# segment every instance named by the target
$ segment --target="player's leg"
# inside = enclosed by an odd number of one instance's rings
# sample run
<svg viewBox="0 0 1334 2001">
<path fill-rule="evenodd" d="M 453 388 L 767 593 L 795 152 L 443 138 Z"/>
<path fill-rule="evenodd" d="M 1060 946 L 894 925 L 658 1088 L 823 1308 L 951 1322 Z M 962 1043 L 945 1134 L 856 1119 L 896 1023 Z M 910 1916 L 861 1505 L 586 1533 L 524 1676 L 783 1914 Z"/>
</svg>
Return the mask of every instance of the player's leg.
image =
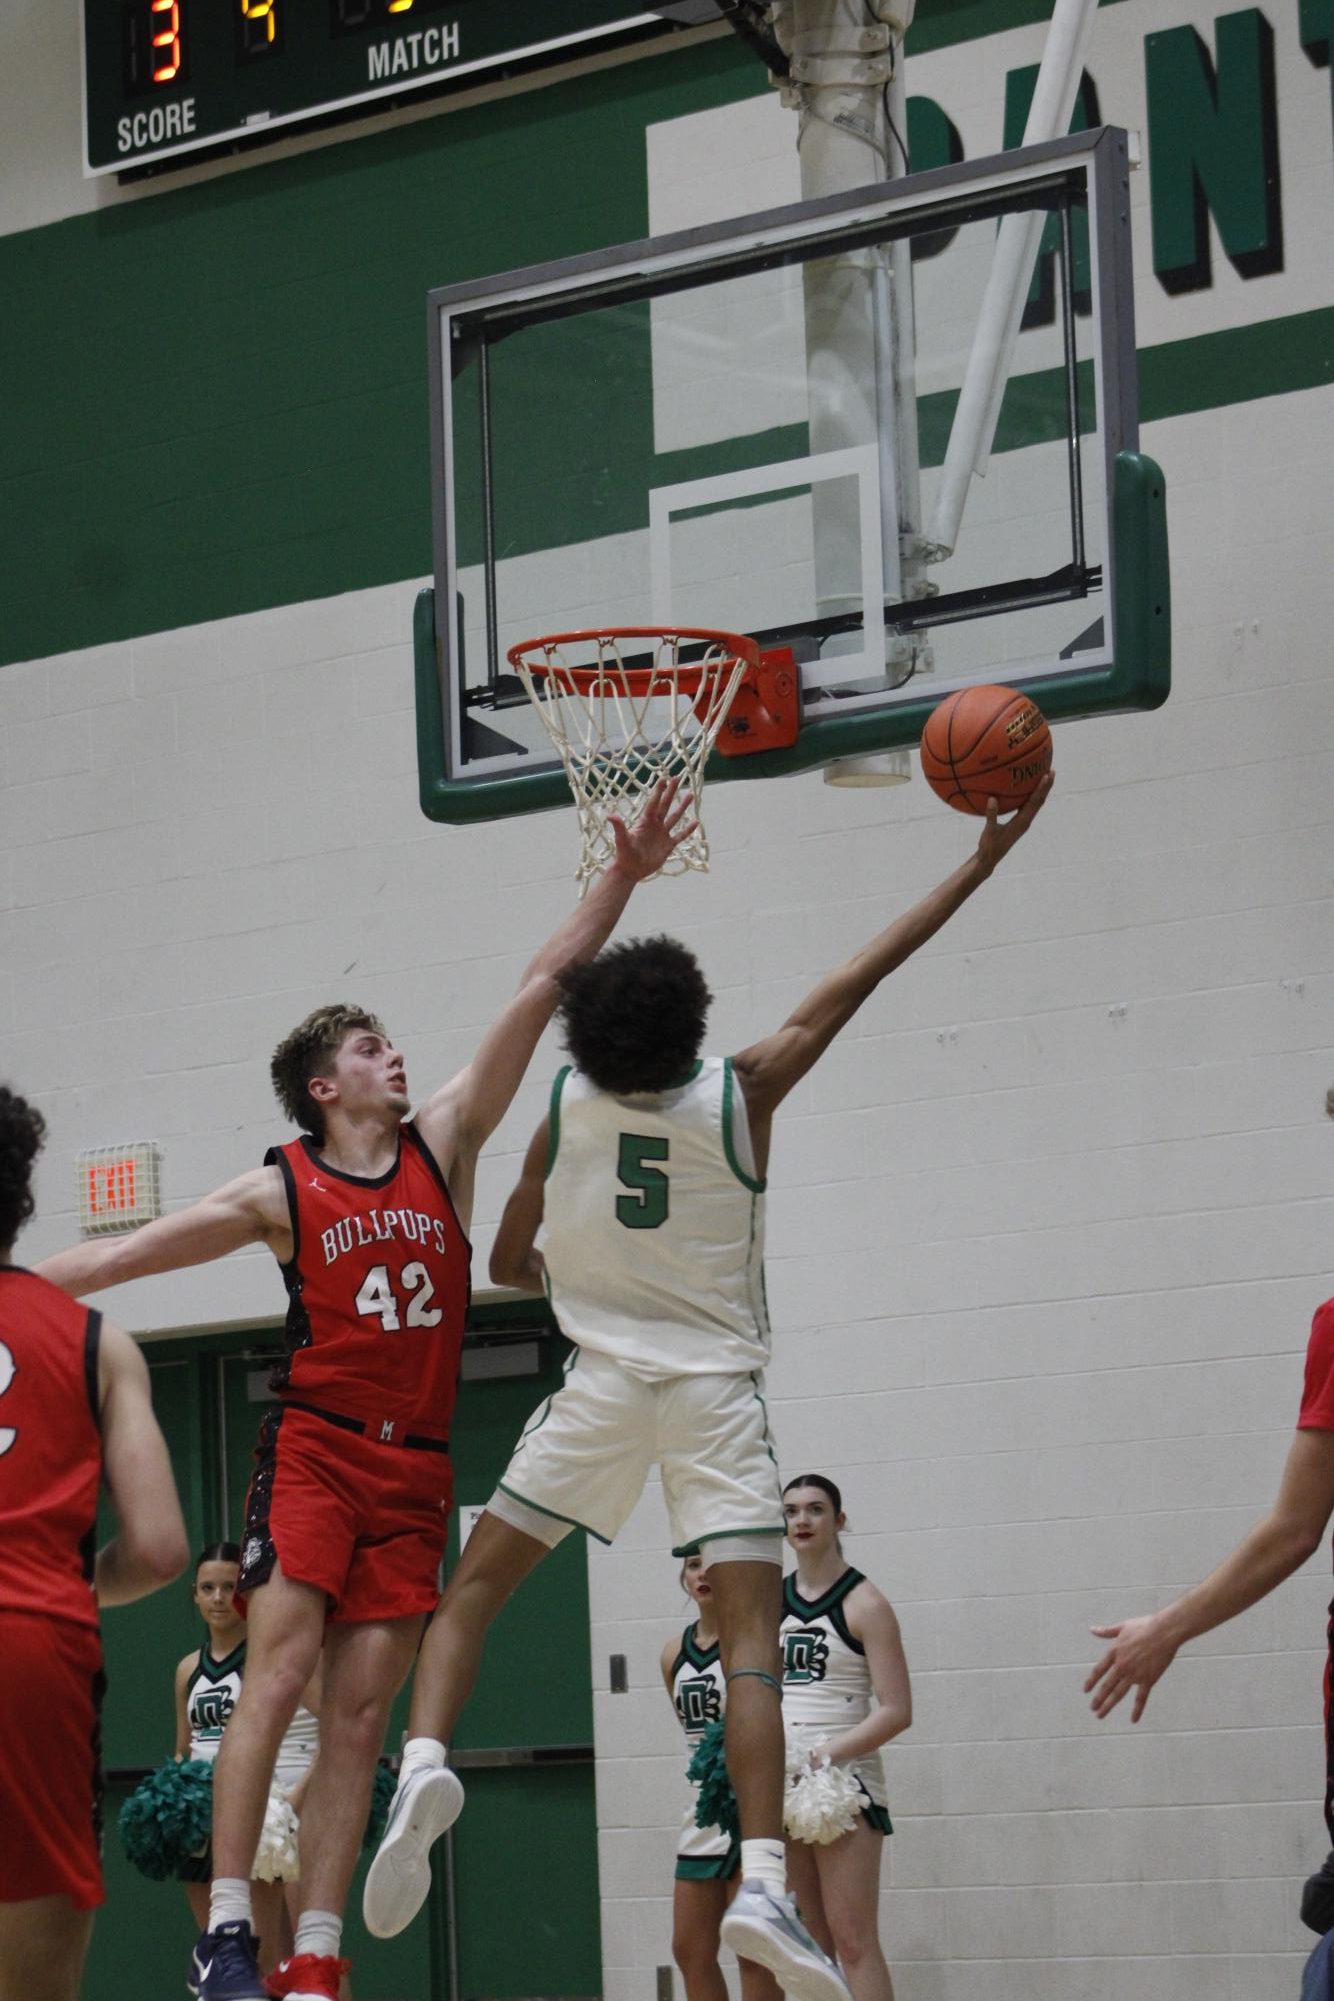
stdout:
<svg viewBox="0 0 1334 2001">
<path fill-rule="evenodd" d="M 878 1923 L 879 1883 L 885 1836 L 863 1818 L 852 1832 L 812 1851 L 819 1879 L 821 1900 L 836 1954 L 856 2001 L 893 2001 L 892 1979 L 879 1942 Z"/>
<path fill-rule="evenodd" d="M 736 1795 L 743 1843 L 758 1839 L 783 1844 L 784 1738 L 781 1707 L 781 1662 L 778 1633 L 781 1616 L 781 1568 L 765 1560 L 714 1560 L 708 1569 L 716 1607 L 722 1662 L 727 1681 L 725 1736 L 728 1772 Z"/>
<path fill-rule="evenodd" d="M 323 1590 L 288 1577 L 276 1561 L 266 1580 L 248 1593 L 246 1670 L 237 1704 L 228 1721 L 215 1765 L 213 1801 L 213 1873 L 206 1930 L 197 1943 L 188 1987 L 201 2001 L 269 2001 L 258 1963 L 258 1931 L 252 1901 L 250 1874 L 263 1823 L 278 1747 L 318 1660 L 324 1639 L 326 1595 Z"/>
<path fill-rule="evenodd" d="M 0 2001 L 77 2001 L 83 1967 L 92 1930 L 94 1912 L 76 1910 L 67 1896 L 53 1895 L 0 1904 Z"/>
<path fill-rule="evenodd" d="M 312 1772 L 303 1812 L 299 1909 L 302 1916 L 314 1908 L 341 1913 L 366 1827 L 376 1763 L 382 1748 L 393 1702 L 412 1667 L 422 1631 L 420 1615 L 390 1621 L 330 1625 L 326 1641 L 320 1753 Z"/>
<path fill-rule="evenodd" d="M 721 1921 L 728 1899 L 726 1883 L 720 1879 L 678 1879 L 674 1880 L 672 1948 L 673 1959 L 681 1973 L 687 2001 L 727 2001 L 727 1986 L 718 1961 Z"/>
<path fill-rule="evenodd" d="M 568 1523 L 554 1523 L 550 1540 L 542 1539 L 493 1513 L 494 1500 L 476 1523 L 427 1630 L 415 1673 L 408 1736 L 448 1742 L 475 1684 L 487 1632 L 509 1597 L 568 1529 Z"/>
<path fill-rule="evenodd" d="M 445 1746 L 476 1678 L 486 1633 L 505 1601 L 549 1550 L 577 1527 L 610 1542 L 637 1502 L 654 1455 L 653 1387 L 631 1377 L 608 1358 L 580 1353 L 562 1388 L 534 1412 L 501 1481 L 472 1533 L 431 1623 L 414 1678 L 410 1733 L 385 1833 L 366 1878 L 362 1913 L 372 1936 L 392 1937 L 410 1921 L 430 1890 L 429 1847 L 459 1814 L 464 1789 L 444 1764 Z"/>
<path fill-rule="evenodd" d="M 393 1937 L 411 1921 L 430 1891 L 430 1847 L 457 1817 L 463 1805 L 463 1786 L 445 1764 L 445 1747 L 476 1680 L 486 1634 L 509 1597 L 551 1546 L 487 1511 L 478 1520 L 427 1631 L 416 1665 L 408 1736 L 385 1830 L 363 1886 L 363 1918 L 373 1937 Z"/>
</svg>

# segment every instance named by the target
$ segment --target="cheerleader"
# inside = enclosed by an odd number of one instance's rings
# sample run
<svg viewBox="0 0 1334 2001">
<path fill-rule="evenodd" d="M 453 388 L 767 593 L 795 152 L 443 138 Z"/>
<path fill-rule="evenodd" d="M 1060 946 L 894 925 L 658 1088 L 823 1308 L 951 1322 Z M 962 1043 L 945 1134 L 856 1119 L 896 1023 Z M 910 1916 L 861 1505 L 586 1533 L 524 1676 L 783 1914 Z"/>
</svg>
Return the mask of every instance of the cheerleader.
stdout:
<svg viewBox="0 0 1334 2001">
<path fill-rule="evenodd" d="M 878 1938 L 879 1877 L 884 1838 L 891 1833 L 881 1748 L 911 1726 L 912 1708 L 909 1675 L 896 1616 L 886 1597 L 845 1561 L 838 1532 L 846 1525 L 838 1487 L 823 1474 L 803 1474 L 784 1487 L 786 1535 L 798 1562 L 784 1580 L 782 1627 L 784 1724 L 787 1737 L 811 1756 L 848 1769 L 865 1799 L 857 1828 L 827 1844 L 788 1843 L 789 1880 L 802 1913 L 815 1938 L 838 1959 L 856 2001 L 893 2001 L 892 1981 Z"/>
<path fill-rule="evenodd" d="M 718 1962 L 721 1920 L 739 1882 L 740 1843 L 717 1828 L 699 1828 L 691 1799 L 677 1844 L 673 1904 L 673 1958 L 681 1972 L 688 2001 L 728 2001 L 727 1987 Z M 718 1629 L 709 1578 L 698 1553 L 685 1559 L 680 1582 L 697 1609 L 697 1619 L 663 1648 L 661 1666 L 664 1682 L 692 1753 L 710 1724 L 722 1717 L 725 1701 L 725 1679 L 720 1660 Z M 755 1961 L 738 1960 L 745 2001 L 757 2001 L 774 1992 L 769 1977 Z"/>
</svg>

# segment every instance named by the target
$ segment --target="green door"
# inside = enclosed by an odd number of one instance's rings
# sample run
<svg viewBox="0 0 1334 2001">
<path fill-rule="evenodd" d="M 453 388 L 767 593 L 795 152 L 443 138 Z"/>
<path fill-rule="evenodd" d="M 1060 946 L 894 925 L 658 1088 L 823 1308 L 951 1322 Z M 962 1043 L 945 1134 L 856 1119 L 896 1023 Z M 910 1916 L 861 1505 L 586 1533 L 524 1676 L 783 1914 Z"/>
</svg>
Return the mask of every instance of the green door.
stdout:
<svg viewBox="0 0 1334 2001">
<path fill-rule="evenodd" d="M 448 1841 L 439 1845 L 431 1900 L 421 1918 L 395 1941 L 372 1941 L 360 1925 L 361 1868 L 353 1882 L 346 1933 L 358 2001 L 518 2001 L 531 1996 L 595 1997 L 601 1993 L 601 1973 L 586 1543 L 576 1531 L 546 1559 L 505 1610 L 489 1638 L 477 1690 L 457 1734 L 454 1751 L 468 1792 L 465 1813 Z M 96 1924 L 84 1989 L 85 2001 L 124 2001 L 127 1966 L 143 1994 L 166 1996 L 181 1993 L 194 1933 L 182 1887 L 146 1881 L 124 1861 L 114 1823 L 120 1805 L 138 1778 L 170 1754 L 174 1735 L 172 1680 L 175 1663 L 202 1635 L 184 1580 L 134 1606 L 107 1612 L 102 1625 L 110 1689 L 104 1714 L 104 1757 L 108 1775 L 106 1861 L 108 1901 Z M 210 1540 L 240 1537 L 254 1441 L 267 1399 L 266 1378 L 281 1337 L 220 1336 L 162 1343 L 148 1350 L 156 1410 L 171 1451 L 193 1550 Z M 457 1561 L 461 1512 L 488 1499 L 531 1410 L 560 1384 L 564 1349 L 536 1306 L 477 1312 L 483 1336 L 468 1339 L 453 1440 L 457 1502 L 446 1567 Z M 385 1750 L 397 1753 L 407 1718 L 407 1692 L 395 1704 Z M 522 1923 L 515 1923 L 516 1886 L 522 1886 Z"/>
<path fill-rule="evenodd" d="M 600 1996 L 601 1967 L 586 1537 L 575 1531 L 546 1558 L 505 1608 L 488 1638 L 477 1688 L 457 1730 L 453 1753 L 467 1791 L 467 1803 L 437 1868 L 437 1888 L 453 1889 L 456 2001 L 516 2001 L 517 1996 Z M 469 1348 L 454 1431 L 457 1506 L 450 1532 L 449 1563 L 456 1562 L 461 1523 L 490 1496 L 529 1414 L 561 1382 L 564 1344 L 551 1336 L 531 1336 Z"/>
</svg>

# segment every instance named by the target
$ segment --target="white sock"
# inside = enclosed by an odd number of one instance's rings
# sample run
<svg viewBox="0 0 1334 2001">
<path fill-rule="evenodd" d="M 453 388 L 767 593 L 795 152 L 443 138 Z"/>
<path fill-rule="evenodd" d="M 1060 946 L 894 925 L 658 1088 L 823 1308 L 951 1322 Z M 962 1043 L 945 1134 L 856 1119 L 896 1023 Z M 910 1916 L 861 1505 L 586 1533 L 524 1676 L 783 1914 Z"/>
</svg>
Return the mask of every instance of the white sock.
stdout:
<svg viewBox="0 0 1334 2001">
<path fill-rule="evenodd" d="M 318 1957 L 338 1957 L 340 1951 L 343 1921 L 337 1914 L 329 1911 L 313 1909 L 302 1912 L 297 1923 L 294 1945 L 294 1956 L 312 1954 Z"/>
<path fill-rule="evenodd" d="M 213 1877 L 210 1889 L 208 1929 L 214 1932 L 221 1924 L 242 1921 L 254 1927 L 250 1882 L 248 1880 Z"/>
<path fill-rule="evenodd" d="M 776 1897 L 784 1896 L 787 1888 L 784 1844 L 782 1840 L 755 1839 L 741 1841 L 740 1875 L 743 1883 L 759 1882 Z"/>
<path fill-rule="evenodd" d="M 410 1770 L 441 1769 L 446 1762 L 444 1745 L 438 1740 L 428 1737 L 415 1737 L 407 1740 L 403 1748 L 400 1765 L 399 1782 L 400 1789 Z"/>
</svg>

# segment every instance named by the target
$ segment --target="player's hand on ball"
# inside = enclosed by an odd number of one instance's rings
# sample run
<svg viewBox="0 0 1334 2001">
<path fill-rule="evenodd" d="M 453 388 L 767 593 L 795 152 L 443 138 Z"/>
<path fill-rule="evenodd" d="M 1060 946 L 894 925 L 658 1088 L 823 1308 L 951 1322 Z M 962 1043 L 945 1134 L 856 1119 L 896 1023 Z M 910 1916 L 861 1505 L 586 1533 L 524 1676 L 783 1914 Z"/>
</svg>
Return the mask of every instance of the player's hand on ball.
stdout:
<svg viewBox="0 0 1334 2001">
<path fill-rule="evenodd" d="M 994 798 L 988 801 L 986 823 L 978 843 L 977 858 L 990 873 L 1027 831 L 1049 797 L 1054 781 L 1054 774 L 1048 772 L 1023 806 L 1006 819 L 1000 820 L 998 803 Z"/>
<path fill-rule="evenodd" d="M 685 817 L 692 801 L 689 792 L 681 795 L 679 776 L 659 780 L 648 794 L 633 824 L 629 827 L 621 816 L 608 815 L 616 846 L 615 865 L 638 881 L 648 878 L 660 869 L 680 842 L 694 831 L 695 821 Z"/>
<path fill-rule="evenodd" d="M 1161 1613 L 1090 1629 L 1094 1636 L 1114 1642 L 1085 1679 L 1084 1692 L 1094 1696 L 1090 1706 L 1099 1719 L 1107 1716 L 1132 1689 L 1136 1690 L 1131 1722 L 1139 1722 L 1152 1688 L 1174 1659 L 1180 1643 L 1167 1630 Z"/>
</svg>

